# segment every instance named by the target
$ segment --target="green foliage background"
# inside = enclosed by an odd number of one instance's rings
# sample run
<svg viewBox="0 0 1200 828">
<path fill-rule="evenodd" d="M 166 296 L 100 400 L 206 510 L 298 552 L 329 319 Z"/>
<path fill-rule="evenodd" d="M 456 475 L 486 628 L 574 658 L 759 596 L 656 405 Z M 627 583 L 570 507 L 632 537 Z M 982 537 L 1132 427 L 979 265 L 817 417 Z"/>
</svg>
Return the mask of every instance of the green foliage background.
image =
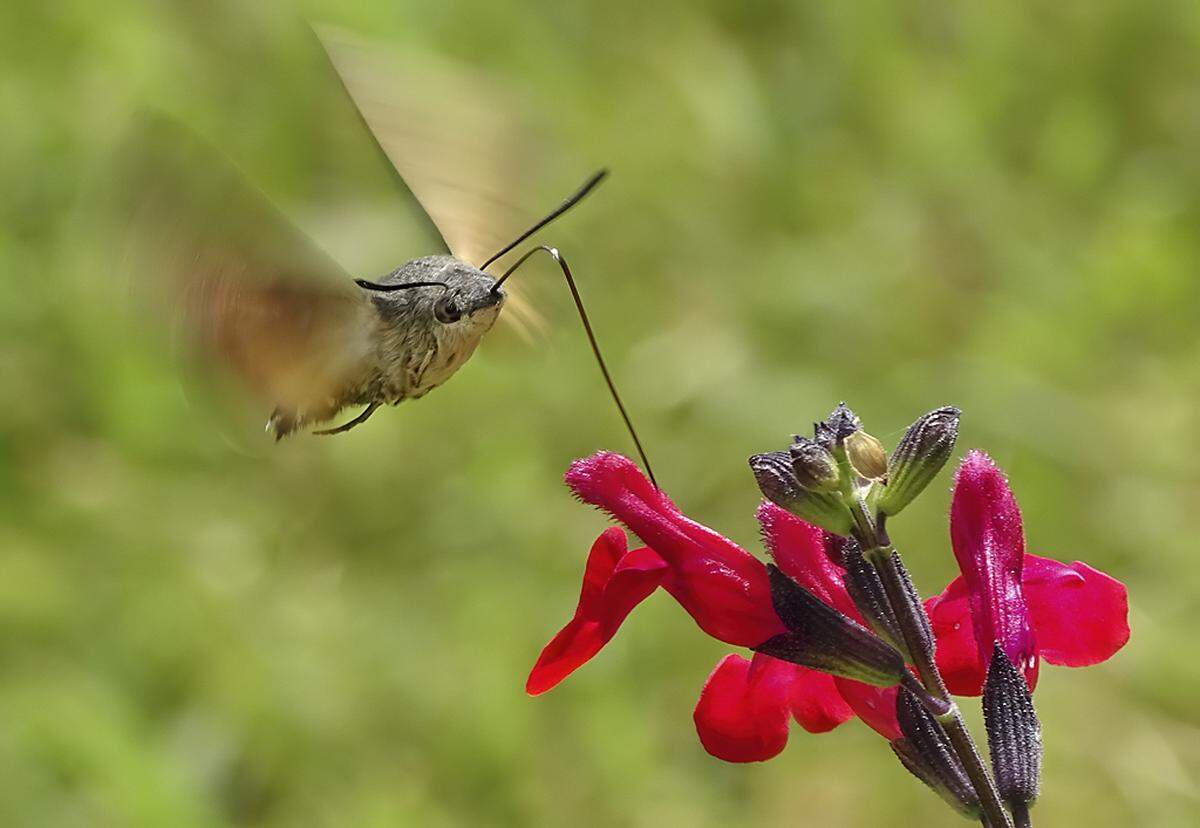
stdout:
<svg viewBox="0 0 1200 828">
<path fill-rule="evenodd" d="M 99 252 L 111 228 L 86 197 L 130 114 L 149 103 L 214 137 L 354 271 L 372 275 L 420 252 L 394 226 L 353 220 L 399 198 L 293 19 L 274 4 L 15 2 L 0 8 L 0 686 L 0 823 L 37 826 L 954 825 L 958 820 L 901 769 L 878 737 L 856 721 L 822 737 L 796 730 L 784 755 L 762 766 L 724 766 L 700 750 L 689 715 L 703 678 L 725 652 L 661 594 L 638 609 L 606 652 L 547 697 L 526 699 L 522 682 L 541 646 L 573 610 L 585 550 L 606 521 L 574 502 L 558 480 L 569 460 L 602 447 L 629 450 L 561 290 L 544 287 L 551 332 L 534 349 L 499 331 L 454 381 L 419 403 L 384 412 L 351 436 L 240 448 L 224 439 L 214 407 L 190 404 L 173 361 L 131 324 L 122 280 Z M 544 127 L 563 150 L 529 186 L 548 205 L 595 164 L 612 165 L 612 181 L 549 237 L 569 255 L 665 487 L 690 514 L 758 551 L 748 454 L 780 445 L 844 397 L 889 446 L 919 412 L 949 402 L 965 409 L 961 447 L 986 447 L 1012 476 L 1033 552 L 1094 563 L 1130 585 L 1133 643 L 1112 662 L 1084 671 L 1045 668 L 1037 696 L 1047 741 L 1043 799 L 1033 815 L 1040 825 L 1192 825 L 1200 805 L 1200 671 L 1195 653 L 1200 359 L 1200 6 L 1188 2 L 932 3 L 515 2 L 511 0 L 307 3 L 301 11 L 420 54 L 450 56 L 504 76 L 543 104 Z M 948 474 L 893 527 L 923 593 L 939 590 L 954 572 L 946 528 Z"/>
</svg>

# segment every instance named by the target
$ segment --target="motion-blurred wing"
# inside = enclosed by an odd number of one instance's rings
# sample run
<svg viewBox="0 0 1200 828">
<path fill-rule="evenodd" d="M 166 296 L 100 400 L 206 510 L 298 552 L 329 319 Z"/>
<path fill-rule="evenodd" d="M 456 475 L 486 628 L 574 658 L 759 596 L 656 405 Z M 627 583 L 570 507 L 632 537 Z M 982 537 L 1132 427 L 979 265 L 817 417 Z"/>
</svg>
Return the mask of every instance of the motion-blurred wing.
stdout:
<svg viewBox="0 0 1200 828">
<path fill-rule="evenodd" d="M 508 90 L 480 73 L 422 55 L 419 61 L 410 61 L 392 51 L 327 26 L 316 31 L 340 78 L 375 139 L 435 225 L 453 256 L 477 266 L 530 226 L 539 214 L 515 205 L 511 196 L 529 187 L 522 175 L 536 151 L 530 128 L 520 123 L 524 104 Z M 510 291 L 507 308 L 533 322 L 529 309 Z"/>
<path fill-rule="evenodd" d="M 119 181 L 128 222 L 123 264 L 138 291 L 173 318 L 183 341 L 224 366 L 270 403 L 288 411 L 307 411 L 323 406 L 350 381 L 366 346 L 363 314 L 366 309 L 349 276 L 274 209 L 265 196 L 251 188 L 227 162 L 179 128 L 158 122 L 142 127 L 120 156 Z"/>
</svg>

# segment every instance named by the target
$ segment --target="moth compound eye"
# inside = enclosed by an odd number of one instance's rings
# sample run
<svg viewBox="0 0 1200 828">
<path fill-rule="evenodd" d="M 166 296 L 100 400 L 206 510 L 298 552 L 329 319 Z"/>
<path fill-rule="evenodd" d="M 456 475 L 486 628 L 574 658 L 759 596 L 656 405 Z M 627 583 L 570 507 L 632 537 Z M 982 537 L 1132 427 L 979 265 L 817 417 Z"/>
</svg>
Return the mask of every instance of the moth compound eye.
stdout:
<svg viewBox="0 0 1200 828">
<path fill-rule="evenodd" d="M 436 319 L 441 323 L 448 324 L 458 321 L 462 316 L 462 310 L 456 301 L 454 297 L 448 296 L 437 300 L 434 307 L 434 314 Z"/>
</svg>

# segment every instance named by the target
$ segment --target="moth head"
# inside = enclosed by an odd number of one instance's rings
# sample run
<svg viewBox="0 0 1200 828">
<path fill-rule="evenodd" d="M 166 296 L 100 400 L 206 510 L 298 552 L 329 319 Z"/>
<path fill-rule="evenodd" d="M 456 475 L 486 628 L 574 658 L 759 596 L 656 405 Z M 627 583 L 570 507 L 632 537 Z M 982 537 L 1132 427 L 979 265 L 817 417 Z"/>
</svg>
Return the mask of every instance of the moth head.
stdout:
<svg viewBox="0 0 1200 828">
<path fill-rule="evenodd" d="M 460 336 L 483 333 L 493 324 L 507 295 L 492 277 L 475 267 L 450 256 L 438 255 L 412 260 L 377 283 L 357 279 L 358 286 L 372 293 L 372 300 L 381 314 L 396 321 L 421 322 L 429 325 L 435 333 L 452 333 Z"/>
<path fill-rule="evenodd" d="M 446 285 L 444 292 L 433 301 L 432 311 L 434 320 L 443 325 L 457 325 L 465 323 L 472 325 L 484 324 L 490 326 L 497 316 L 504 302 L 506 295 L 491 276 L 472 266 L 454 259 L 440 272 L 440 278 Z"/>
</svg>

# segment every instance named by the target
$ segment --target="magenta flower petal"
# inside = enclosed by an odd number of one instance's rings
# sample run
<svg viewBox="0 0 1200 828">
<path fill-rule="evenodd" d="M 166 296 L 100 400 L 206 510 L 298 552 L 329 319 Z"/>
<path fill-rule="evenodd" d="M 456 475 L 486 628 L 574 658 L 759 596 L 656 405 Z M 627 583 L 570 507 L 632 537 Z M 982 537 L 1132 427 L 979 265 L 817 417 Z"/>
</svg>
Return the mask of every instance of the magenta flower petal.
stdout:
<svg viewBox="0 0 1200 828">
<path fill-rule="evenodd" d="M 854 711 L 840 694 L 834 676 L 781 661 L 794 670 L 790 696 L 790 705 L 793 718 L 806 732 L 821 733 L 830 731 L 854 716 Z"/>
<path fill-rule="evenodd" d="M 726 656 L 711 673 L 702 690 L 693 717 L 702 745 L 713 756 L 729 762 L 763 761 L 776 755 L 787 745 L 789 718 L 794 718 L 805 730 L 815 733 L 831 730 L 853 716 L 853 711 L 842 698 L 831 676 L 757 653 L 750 662 L 737 654 Z"/>
<path fill-rule="evenodd" d="M 840 694 L 857 716 L 870 727 L 889 741 L 899 738 L 901 734 L 896 712 L 897 687 L 881 688 L 838 676 L 834 681 Z"/>
<path fill-rule="evenodd" d="M 632 531 L 665 560 L 671 569 L 662 583 L 707 634 L 727 643 L 752 647 L 785 630 L 772 608 L 767 570 L 759 560 L 719 534 L 685 517 L 661 491 L 657 490 L 628 458 L 606 451 L 572 463 L 564 479 L 580 499 L 605 510 Z"/>
<path fill-rule="evenodd" d="M 964 579 L 958 575 L 941 594 L 925 600 L 925 606 L 930 619 L 936 642 L 936 660 L 938 668 L 950 693 L 961 696 L 980 696 L 985 676 L 985 662 L 981 662 L 973 630 L 970 605 Z"/>
<path fill-rule="evenodd" d="M 1024 570 L 1024 590 L 1031 609 L 1039 653 L 1051 664 L 1074 667 L 1088 666 L 1107 660 L 1129 640 L 1127 589 L 1120 581 L 1081 562 L 1069 564 L 1026 554 Z"/>
<path fill-rule="evenodd" d="M 644 547 L 627 552 L 625 533 L 617 527 L 611 527 L 601 534 L 594 543 L 587 559 L 579 603 L 573 618 L 544 648 L 526 683 L 526 692 L 534 696 L 549 690 L 590 659 L 609 641 L 632 609 L 658 587 L 668 566 L 652 549 Z"/>
<path fill-rule="evenodd" d="M 1109 658 L 1129 640 L 1127 594 L 1123 583 L 1081 562 L 1068 564 L 1026 553 L 1023 568 L 1023 588 L 1030 611 L 1038 653 L 1052 664 L 1075 667 L 1096 664 Z M 979 695 L 985 675 L 984 663 L 980 660 L 974 635 L 968 591 L 964 580 L 960 575 L 939 595 L 931 597 L 926 603 L 937 641 L 937 663 L 950 691 L 956 695 Z"/>
<path fill-rule="evenodd" d="M 764 656 L 756 655 L 752 662 L 734 653 L 721 660 L 706 681 L 694 711 L 693 717 L 700 740 L 706 751 L 715 757 L 730 762 L 750 762 L 767 760 L 781 752 L 787 743 L 790 716 L 789 701 L 793 671 L 789 669 L 792 665 Z"/>
<path fill-rule="evenodd" d="M 1031 687 L 1036 683 L 1037 655 L 1028 606 L 1022 588 L 1022 570 L 1024 555 L 1024 536 L 1019 508 L 1003 474 L 985 453 L 972 450 L 963 461 L 957 473 L 951 512 L 951 537 L 953 549 L 967 587 L 975 642 L 980 662 L 987 663 L 994 643 L 998 642 L 1012 663 L 1024 672 Z"/>
</svg>

